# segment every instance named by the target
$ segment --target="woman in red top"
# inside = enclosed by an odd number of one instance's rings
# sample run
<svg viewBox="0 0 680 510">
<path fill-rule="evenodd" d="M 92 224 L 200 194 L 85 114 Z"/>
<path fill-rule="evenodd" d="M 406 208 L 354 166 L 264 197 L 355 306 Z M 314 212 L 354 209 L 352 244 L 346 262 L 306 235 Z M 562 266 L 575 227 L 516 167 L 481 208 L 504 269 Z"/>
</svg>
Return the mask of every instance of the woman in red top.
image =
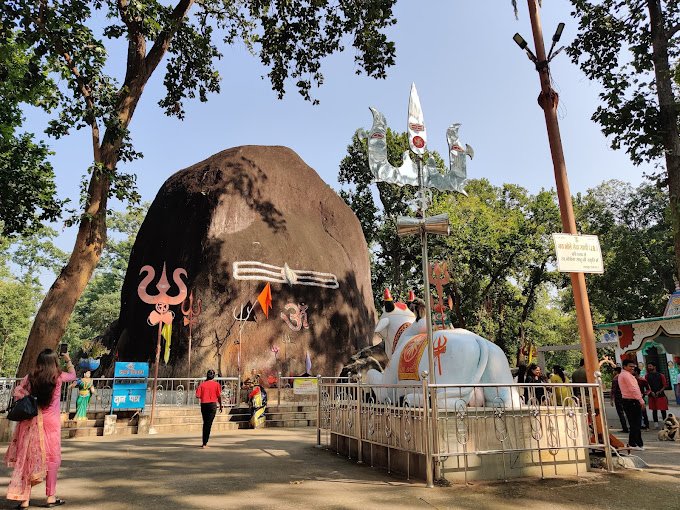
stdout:
<svg viewBox="0 0 680 510">
<path fill-rule="evenodd" d="M 207 448 L 209 438 L 213 421 L 216 415 L 217 407 L 218 403 L 220 414 L 223 410 L 221 395 L 222 388 L 218 382 L 214 381 L 215 371 L 211 369 L 207 371 L 206 380 L 199 385 L 196 390 L 196 396 L 201 402 L 201 412 L 203 420 L 202 443 L 202 448 Z"/>
</svg>

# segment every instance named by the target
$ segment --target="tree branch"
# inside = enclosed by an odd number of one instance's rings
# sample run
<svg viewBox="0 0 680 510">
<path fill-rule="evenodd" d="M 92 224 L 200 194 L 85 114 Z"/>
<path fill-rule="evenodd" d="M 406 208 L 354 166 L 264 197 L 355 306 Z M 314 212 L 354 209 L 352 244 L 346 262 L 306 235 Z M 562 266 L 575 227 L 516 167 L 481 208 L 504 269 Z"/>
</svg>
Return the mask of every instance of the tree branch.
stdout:
<svg viewBox="0 0 680 510">
<path fill-rule="evenodd" d="M 117 4 L 121 19 L 128 28 L 128 50 L 126 76 L 125 76 L 123 88 L 129 87 L 133 79 L 139 75 L 139 72 L 143 65 L 146 54 L 146 41 L 139 25 L 138 20 L 132 18 L 128 10 L 129 0 L 118 0 Z"/>
<path fill-rule="evenodd" d="M 680 23 L 679 23 L 672 26 L 667 29 L 667 39 L 671 39 L 679 30 L 680 32 Z"/>
<path fill-rule="evenodd" d="M 168 48 L 173 37 L 176 32 L 179 25 L 190 9 L 195 0 L 180 0 L 173 10 L 170 23 L 159 35 L 154 43 L 145 60 L 145 78 L 144 82 L 146 82 L 162 59 Z"/>
<path fill-rule="evenodd" d="M 91 91 L 78 69 L 69 53 L 65 49 L 61 41 L 57 38 L 52 37 L 50 31 L 47 30 L 45 24 L 45 11 L 47 7 L 47 0 L 41 0 L 40 4 L 39 13 L 36 19 L 36 24 L 48 40 L 50 40 L 75 79 L 79 90 L 83 98 L 90 113 L 89 123 L 91 127 L 92 133 L 93 152 L 95 161 L 100 161 L 100 140 L 99 127 L 94 113 L 95 109 L 94 101 L 92 97 Z"/>
</svg>

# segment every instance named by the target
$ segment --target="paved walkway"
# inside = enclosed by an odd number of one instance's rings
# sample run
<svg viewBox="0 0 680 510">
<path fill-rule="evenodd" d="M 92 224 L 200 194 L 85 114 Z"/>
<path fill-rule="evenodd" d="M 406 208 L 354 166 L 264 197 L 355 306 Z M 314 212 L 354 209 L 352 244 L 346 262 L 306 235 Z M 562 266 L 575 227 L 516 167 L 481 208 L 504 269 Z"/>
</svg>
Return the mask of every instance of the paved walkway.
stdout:
<svg viewBox="0 0 680 510">
<path fill-rule="evenodd" d="M 260 430 L 240 430 L 216 435 L 211 440 L 209 449 L 198 448 L 200 440 L 197 436 L 137 436 L 64 441 L 58 495 L 67 500 L 66 510 L 175 509 L 338 509 L 410 509 L 529 510 L 620 509 L 680 509 L 680 443 L 661 443 L 651 446 L 642 456 L 656 456 L 663 461 L 644 471 L 623 471 L 616 474 L 590 473 L 581 478 L 513 481 L 508 483 L 478 483 L 468 487 L 457 485 L 427 489 L 421 481 L 410 481 L 354 462 L 328 451 L 315 448 L 315 429 L 264 429 Z M 44 505 L 44 484 L 34 488 L 34 505 Z M 0 483 L 6 486 L 9 477 L 5 468 Z M 0 508 L 12 508 L 5 501 Z"/>
</svg>

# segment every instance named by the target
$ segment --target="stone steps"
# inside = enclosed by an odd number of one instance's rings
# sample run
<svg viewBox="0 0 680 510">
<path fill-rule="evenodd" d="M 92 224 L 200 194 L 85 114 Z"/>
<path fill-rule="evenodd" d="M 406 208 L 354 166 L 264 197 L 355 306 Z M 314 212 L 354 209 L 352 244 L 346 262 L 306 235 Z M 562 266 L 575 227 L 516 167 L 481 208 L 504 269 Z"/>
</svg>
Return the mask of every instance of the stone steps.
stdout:
<svg viewBox="0 0 680 510">
<path fill-rule="evenodd" d="M 158 434 L 177 432 L 201 433 L 202 428 L 202 415 L 198 406 L 192 407 L 162 407 L 157 409 L 154 419 L 154 428 Z M 300 404 L 283 404 L 279 406 L 267 406 L 265 427 L 316 427 L 316 405 Z M 103 436 L 104 430 L 104 419 L 109 413 L 99 411 L 88 413 L 86 420 L 80 420 L 66 419 L 62 425 L 62 439 L 70 438 Z M 216 432 L 240 429 L 249 427 L 250 411 L 244 405 L 225 409 L 223 413 L 218 412 L 213 423 L 212 430 Z M 138 433 L 139 414 L 131 412 L 116 413 L 117 419 L 112 435 L 132 435 Z"/>
</svg>

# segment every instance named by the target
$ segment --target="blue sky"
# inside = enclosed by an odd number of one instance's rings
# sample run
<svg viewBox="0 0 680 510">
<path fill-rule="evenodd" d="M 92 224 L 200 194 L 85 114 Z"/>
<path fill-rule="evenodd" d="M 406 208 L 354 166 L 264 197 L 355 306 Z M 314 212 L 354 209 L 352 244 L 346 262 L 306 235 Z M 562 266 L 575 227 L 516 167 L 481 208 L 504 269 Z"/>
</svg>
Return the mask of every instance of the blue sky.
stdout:
<svg viewBox="0 0 680 510">
<path fill-rule="evenodd" d="M 520 16 L 516 21 L 510 0 L 400 0 L 395 10 L 398 23 L 388 31 L 397 48 L 397 61 L 383 81 L 356 75 L 352 48 L 323 61 L 324 85 L 312 93 L 321 101 L 317 107 L 303 100 L 292 87 L 280 102 L 265 79 L 266 69 L 240 45 L 223 48 L 224 57 L 218 65 L 222 76 L 222 92 L 205 103 L 188 102 L 186 121 L 165 117 L 157 103 L 163 94 L 161 73 L 157 72 L 147 87 L 131 125 L 133 142 L 146 157 L 122 168 L 137 175 L 142 200 L 152 200 L 160 186 L 173 173 L 228 148 L 243 145 L 283 145 L 294 149 L 328 184 L 337 189 L 337 169 L 356 128 L 371 126 L 370 105 L 384 113 L 392 130 L 405 131 L 410 83 L 416 82 L 425 118 L 429 147 L 446 155 L 445 129 L 453 122 L 462 122 L 461 140 L 474 148 L 475 159 L 467 165 L 469 178 L 488 178 L 493 184 L 516 183 L 534 192 L 555 186 L 543 114 L 536 101 L 540 89 L 538 76 L 531 63 L 511 38 L 518 31 L 533 45 L 526 2 L 519 0 Z M 551 64 L 552 79 L 560 97 L 560 125 L 572 194 L 584 191 L 607 179 L 616 178 L 639 184 L 644 169 L 631 164 L 623 151 L 613 151 L 590 117 L 598 104 L 598 85 L 589 81 L 563 52 Z M 53 159 L 60 196 L 78 202 L 78 182 L 91 161 L 89 134 L 84 130 L 59 141 L 48 141 L 56 154 Z M 560 44 L 568 44 L 576 34 L 577 22 L 571 18 L 569 0 L 545 0 L 541 15 L 547 43 L 560 20 L 567 24 Z M 27 127 L 38 134 L 45 127 L 45 116 L 29 110 Z M 71 251 L 74 231 L 62 228 L 58 246 Z M 121 48 L 112 48 L 112 56 L 122 56 Z M 123 68 L 119 62 L 112 69 Z"/>
</svg>

